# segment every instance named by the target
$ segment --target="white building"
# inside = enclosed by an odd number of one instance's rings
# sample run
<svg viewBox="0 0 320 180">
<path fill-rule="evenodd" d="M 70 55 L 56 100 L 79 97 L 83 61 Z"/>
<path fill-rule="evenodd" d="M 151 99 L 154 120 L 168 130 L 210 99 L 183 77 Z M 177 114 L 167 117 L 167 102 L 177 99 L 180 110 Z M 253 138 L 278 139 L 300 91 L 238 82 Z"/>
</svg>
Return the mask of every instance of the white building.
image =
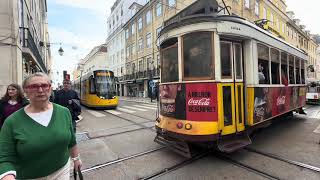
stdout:
<svg viewBox="0 0 320 180">
<path fill-rule="evenodd" d="M 125 73 L 125 60 L 126 62 L 125 55 L 125 33 L 123 30 L 123 25 L 136 14 L 143 5 L 150 1 L 146 0 L 117 0 L 114 4 L 111 9 L 111 13 L 107 19 L 107 37 L 106 42 L 108 49 L 107 64 L 110 69 L 114 72 L 116 77 L 122 77 Z M 117 92 L 119 92 L 122 97 L 125 93 L 124 86 L 123 84 L 117 84 Z"/>
<path fill-rule="evenodd" d="M 47 0 L 0 0 L 0 57 L 1 61 L 0 74 L 0 92 L 2 95 L 5 91 L 8 84 L 15 83 L 21 84 L 22 80 L 29 74 L 40 71 L 51 74 L 50 73 L 51 66 L 49 42 L 49 37 L 47 23 Z"/>
<path fill-rule="evenodd" d="M 80 77 L 81 73 L 83 75 L 91 71 L 96 70 L 102 69 L 106 69 L 111 70 L 108 67 L 106 59 L 107 59 L 107 54 L 108 50 L 106 45 L 104 44 L 102 44 L 102 45 L 94 47 L 89 54 L 87 54 L 85 58 L 81 60 L 80 61 L 77 68 L 74 70 L 73 74 L 73 78 L 74 80 Z"/>
</svg>

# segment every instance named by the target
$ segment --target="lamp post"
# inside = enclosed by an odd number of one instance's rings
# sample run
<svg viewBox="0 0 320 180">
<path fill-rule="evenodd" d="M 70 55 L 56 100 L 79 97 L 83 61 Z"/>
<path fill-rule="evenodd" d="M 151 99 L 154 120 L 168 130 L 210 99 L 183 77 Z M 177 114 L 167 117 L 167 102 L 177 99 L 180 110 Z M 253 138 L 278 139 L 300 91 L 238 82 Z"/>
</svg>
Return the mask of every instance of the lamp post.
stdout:
<svg viewBox="0 0 320 180">
<path fill-rule="evenodd" d="M 80 75 L 79 82 L 80 80 L 79 84 L 80 88 L 79 86 L 79 97 L 81 102 L 82 88 L 82 75 L 84 68 L 83 66 L 85 65 L 80 63 L 78 64 L 78 68 L 80 72 Z"/>
</svg>

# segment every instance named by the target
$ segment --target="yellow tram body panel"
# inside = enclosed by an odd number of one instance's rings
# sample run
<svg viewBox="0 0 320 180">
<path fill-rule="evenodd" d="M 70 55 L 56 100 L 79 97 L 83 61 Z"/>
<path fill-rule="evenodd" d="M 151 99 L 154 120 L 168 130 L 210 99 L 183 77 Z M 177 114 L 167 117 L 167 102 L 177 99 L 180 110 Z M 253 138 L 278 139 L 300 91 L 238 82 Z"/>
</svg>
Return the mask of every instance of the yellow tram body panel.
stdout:
<svg viewBox="0 0 320 180">
<path fill-rule="evenodd" d="M 84 98 L 83 100 L 82 98 L 82 103 L 90 107 L 115 107 L 117 106 L 119 102 L 119 98 L 116 96 L 112 99 L 104 99 L 100 98 L 95 94 L 86 94 Z"/>
<path fill-rule="evenodd" d="M 211 122 L 196 121 L 180 120 L 176 120 L 178 119 L 162 116 L 160 114 L 160 117 L 161 121 L 156 123 L 156 127 L 157 126 L 162 129 L 167 129 L 165 130 L 181 134 L 190 135 L 207 135 L 218 134 L 219 132 L 219 125 L 217 121 Z M 181 129 L 177 128 L 177 123 L 181 123 L 183 127 Z M 190 130 L 188 126 L 192 128 Z"/>
</svg>

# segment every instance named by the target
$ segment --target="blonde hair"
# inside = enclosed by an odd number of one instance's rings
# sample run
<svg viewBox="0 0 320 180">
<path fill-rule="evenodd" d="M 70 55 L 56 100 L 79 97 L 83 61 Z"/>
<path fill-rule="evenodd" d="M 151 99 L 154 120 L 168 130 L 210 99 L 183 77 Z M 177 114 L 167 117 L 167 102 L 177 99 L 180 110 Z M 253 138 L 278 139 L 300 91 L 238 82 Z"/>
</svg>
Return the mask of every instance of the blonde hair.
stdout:
<svg viewBox="0 0 320 180">
<path fill-rule="evenodd" d="M 40 72 L 35 72 L 37 73 L 32 74 L 25 78 L 23 82 L 22 83 L 22 87 L 25 88 L 27 84 L 30 80 L 31 79 L 34 77 L 42 77 L 46 78 L 49 84 L 51 84 L 51 81 L 48 75 L 44 73 Z"/>
</svg>

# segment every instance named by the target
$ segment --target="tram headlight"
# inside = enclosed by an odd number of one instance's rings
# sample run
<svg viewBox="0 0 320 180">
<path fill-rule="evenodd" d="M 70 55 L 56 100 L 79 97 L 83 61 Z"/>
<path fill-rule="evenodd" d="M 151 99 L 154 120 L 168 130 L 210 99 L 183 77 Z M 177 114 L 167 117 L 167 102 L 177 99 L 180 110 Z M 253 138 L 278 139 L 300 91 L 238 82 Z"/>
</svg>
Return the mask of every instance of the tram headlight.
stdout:
<svg viewBox="0 0 320 180">
<path fill-rule="evenodd" d="M 192 125 L 190 123 L 186 123 L 188 124 L 185 124 L 185 129 L 188 130 L 192 129 Z"/>
<path fill-rule="evenodd" d="M 100 99 L 105 99 L 105 97 L 104 96 L 100 96 Z"/>
</svg>

